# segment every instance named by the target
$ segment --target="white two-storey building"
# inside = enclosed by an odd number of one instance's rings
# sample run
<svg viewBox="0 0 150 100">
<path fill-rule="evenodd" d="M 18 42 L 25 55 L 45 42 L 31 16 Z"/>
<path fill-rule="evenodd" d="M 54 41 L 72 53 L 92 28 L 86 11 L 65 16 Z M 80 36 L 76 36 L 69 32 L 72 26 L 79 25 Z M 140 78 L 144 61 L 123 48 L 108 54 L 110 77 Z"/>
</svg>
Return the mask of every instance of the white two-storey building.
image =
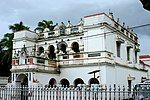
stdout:
<svg viewBox="0 0 150 100">
<path fill-rule="evenodd" d="M 76 86 L 79 84 L 83 84 L 90 85 L 95 83 L 102 84 L 108 84 L 106 85 L 115 84 L 126 85 L 130 86 L 136 83 L 141 82 L 141 78 L 144 77 L 148 78 L 147 75 L 147 70 L 143 67 L 139 65 L 139 57 L 138 59 L 139 48 L 138 37 L 130 28 L 126 28 L 124 22 L 122 25 L 117 18 L 116 22 L 112 14 L 98 13 L 100 14 L 95 14 L 86 16 L 80 20 L 79 24 L 75 25 L 75 26 L 70 23 L 70 20 L 66 25 L 63 23 L 55 26 L 54 31 L 48 31 L 46 28 L 44 33 L 37 33 L 30 31 L 25 30 L 14 33 L 13 46 L 12 70 L 12 80 L 11 84 L 16 86 L 21 84 L 31 86 L 35 85 L 50 86 L 59 85 L 68 86 L 72 85 Z"/>
</svg>

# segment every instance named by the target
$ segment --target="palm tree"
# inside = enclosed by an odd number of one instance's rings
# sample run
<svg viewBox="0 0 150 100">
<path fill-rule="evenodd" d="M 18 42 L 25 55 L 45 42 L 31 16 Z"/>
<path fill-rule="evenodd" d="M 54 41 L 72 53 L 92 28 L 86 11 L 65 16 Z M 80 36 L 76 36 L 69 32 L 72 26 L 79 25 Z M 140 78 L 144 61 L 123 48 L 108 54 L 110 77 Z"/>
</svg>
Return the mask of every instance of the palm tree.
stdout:
<svg viewBox="0 0 150 100">
<path fill-rule="evenodd" d="M 17 23 L 9 26 L 9 29 L 12 30 L 12 33 L 7 33 L 3 36 L 5 37 L 0 41 L 0 76 L 9 76 L 10 74 L 11 63 L 12 55 L 13 43 L 12 41 L 14 36 L 14 32 L 16 32 L 22 30 L 26 30 L 24 29 L 28 30 L 30 28 L 28 27 L 23 25 L 23 22 L 19 22 L 21 23 Z"/>
<path fill-rule="evenodd" d="M 48 29 L 48 31 L 53 31 L 53 30 L 55 26 L 53 25 L 53 21 L 49 20 L 51 21 L 44 20 L 40 22 L 38 22 L 38 27 L 34 29 L 35 33 L 37 31 L 40 33 L 44 32 L 45 29 Z"/>
<path fill-rule="evenodd" d="M 23 23 L 24 22 L 19 22 L 21 23 L 17 23 L 13 25 L 8 26 L 10 27 L 8 28 L 13 31 L 11 32 L 16 32 L 22 30 L 29 30 L 29 27 L 28 26 L 24 26 Z"/>
<path fill-rule="evenodd" d="M 10 74 L 11 63 L 12 55 L 13 42 L 12 41 L 14 34 L 12 33 L 7 33 L 3 36 L 5 37 L 0 41 L 0 50 L 1 48 L 0 55 L 0 75 L 3 76 L 9 76 Z"/>
</svg>

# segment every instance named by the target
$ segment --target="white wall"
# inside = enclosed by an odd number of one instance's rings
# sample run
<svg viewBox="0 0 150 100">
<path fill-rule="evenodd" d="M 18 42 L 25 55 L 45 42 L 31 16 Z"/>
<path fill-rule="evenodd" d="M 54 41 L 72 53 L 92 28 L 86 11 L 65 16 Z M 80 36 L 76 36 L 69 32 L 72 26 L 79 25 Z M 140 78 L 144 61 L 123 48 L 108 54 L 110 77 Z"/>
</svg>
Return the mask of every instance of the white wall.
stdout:
<svg viewBox="0 0 150 100">
<path fill-rule="evenodd" d="M 95 70 L 98 70 L 100 68 L 97 66 L 85 66 L 87 67 L 83 66 L 81 67 L 74 67 L 70 68 L 72 67 L 66 68 L 61 68 L 60 79 L 60 81 L 63 77 L 64 78 L 68 79 L 71 85 L 74 85 L 74 80 L 78 78 L 81 78 L 84 82 L 84 83 L 88 85 L 89 84 L 89 80 L 90 78 L 94 78 L 94 74 L 89 74 L 87 73 L 91 72 Z M 99 72 L 98 74 L 97 72 L 96 77 L 99 76 Z"/>
<path fill-rule="evenodd" d="M 104 51 L 105 50 L 104 45 L 104 41 L 105 43 L 104 39 L 104 35 L 101 33 L 104 33 L 104 30 L 99 28 L 94 28 L 92 29 L 88 29 L 86 33 L 85 32 L 84 37 L 86 37 L 84 40 L 84 51 L 87 52 L 100 51 Z M 103 35 L 94 36 L 92 36 L 97 34 L 101 34 Z"/>
<path fill-rule="evenodd" d="M 147 77 L 147 72 L 141 71 L 134 69 L 129 68 L 120 66 L 107 66 L 107 71 L 106 69 L 107 77 L 107 82 L 105 82 L 109 85 L 112 84 L 116 84 L 128 86 L 128 81 L 127 76 L 128 78 L 130 74 L 131 77 L 135 77 L 135 80 L 132 81 L 132 86 L 137 83 L 140 83 L 141 81 L 141 77 Z"/>
<path fill-rule="evenodd" d="M 37 38 L 38 35 L 36 33 L 28 31 L 29 30 L 22 30 L 24 31 L 19 31 L 14 33 L 14 39 L 18 39 L 27 37 L 28 38 L 34 38 L 32 39 Z"/>
<path fill-rule="evenodd" d="M 99 13 L 101 14 L 97 14 L 91 15 L 89 16 L 84 18 L 84 26 L 93 25 L 100 23 L 103 23 L 104 21 L 110 23 L 112 23 L 112 20 L 107 16 L 103 13 Z"/>
<path fill-rule="evenodd" d="M 34 80 L 38 79 L 36 80 L 40 82 L 39 83 L 43 85 L 43 86 L 48 85 L 51 78 L 55 78 L 57 83 L 58 81 L 56 80 L 59 80 L 59 74 L 55 74 L 45 73 L 35 72 L 33 75 L 33 77 L 36 79 Z"/>
</svg>

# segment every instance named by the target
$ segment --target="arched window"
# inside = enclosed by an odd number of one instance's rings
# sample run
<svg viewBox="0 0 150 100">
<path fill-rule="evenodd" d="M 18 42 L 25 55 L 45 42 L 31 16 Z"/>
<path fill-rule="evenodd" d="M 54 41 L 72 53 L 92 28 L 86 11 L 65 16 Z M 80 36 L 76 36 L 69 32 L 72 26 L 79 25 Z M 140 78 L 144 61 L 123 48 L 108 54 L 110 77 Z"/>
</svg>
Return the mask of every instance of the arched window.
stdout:
<svg viewBox="0 0 150 100">
<path fill-rule="evenodd" d="M 63 41 L 59 43 L 58 42 L 57 49 L 62 51 L 62 52 L 66 54 L 67 53 L 66 49 L 67 47 L 67 43 Z"/>
<path fill-rule="evenodd" d="M 69 87 L 70 84 L 68 80 L 64 78 L 64 79 L 61 80 L 60 83 L 63 87 Z"/>
<path fill-rule="evenodd" d="M 68 47 L 64 44 L 61 44 L 60 46 L 60 50 L 64 53 L 66 53 L 66 47 Z"/>
<path fill-rule="evenodd" d="M 79 49 L 79 44 L 77 42 L 73 42 L 72 45 L 72 50 L 75 52 L 80 52 Z"/>
<path fill-rule="evenodd" d="M 89 81 L 89 85 L 94 84 L 99 84 L 99 83 L 98 79 L 94 78 L 91 78 Z"/>
<path fill-rule="evenodd" d="M 77 87 L 79 83 L 80 84 L 84 84 L 84 81 L 80 78 L 78 78 L 74 80 L 74 86 Z"/>
<path fill-rule="evenodd" d="M 52 87 L 56 85 L 56 80 L 53 78 L 51 78 L 49 82 L 49 87 Z"/>
<path fill-rule="evenodd" d="M 16 80 L 17 84 L 24 85 L 28 85 L 28 78 L 25 74 L 21 74 L 17 76 Z"/>
<path fill-rule="evenodd" d="M 54 59 L 56 58 L 55 49 L 56 48 L 52 45 L 50 45 L 49 48 L 49 52 L 48 57 L 53 60 Z"/>
<path fill-rule="evenodd" d="M 42 55 L 40 54 L 44 53 L 44 48 L 43 47 L 39 47 L 38 50 L 38 55 Z"/>
</svg>

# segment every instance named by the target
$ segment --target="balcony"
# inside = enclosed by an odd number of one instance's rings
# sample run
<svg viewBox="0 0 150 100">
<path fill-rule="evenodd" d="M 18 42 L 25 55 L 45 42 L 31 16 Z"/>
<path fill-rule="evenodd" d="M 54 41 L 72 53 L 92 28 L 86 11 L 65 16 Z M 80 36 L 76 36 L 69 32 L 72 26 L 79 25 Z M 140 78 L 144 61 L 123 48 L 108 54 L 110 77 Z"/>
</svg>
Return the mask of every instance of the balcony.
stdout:
<svg viewBox="0 0 150 100">
<path fill-rule="evenodd" d="M 83 33 L 83 26 L 79 25 L 74 25 L 76 26 L 73 26 L 66 28 L 59 29 L 59 28 L 53 31 L 50 31 L 41 33 L 37 33 L 38 35 L 38 40 L 40 41 L 46 39 L 52 39 L 56 37 L 63 36 L 77 35 L 82 35 L 79 33 Z"/>
<path fill-rule="evenodd" d="M 54 61 L 38 57 L 29 57 L 25 59 L 12 59 L 12 67 L 11 71 L 18 71 L 22 70 L 23 71 L 30 70 L 43 71 L 52 72 L 56 72 L 60 69 L 58 69 L 56 61 Z"/>
<path fill-rule="evenodd" d="M 38 38 L 39 40 L 44 39 L 44 33 L 39 33 Z"/>
<path fill-rule="evenodd" d="M 48 38 L 53 38 L 55 33 L 53 32 L 55 31 L 50 31 L 52 32 L 48 32 Z"/>
<path fill-rule="evenodd" d="M 71 29 L 71 34 L 74 34 L 79 33 L 79 29 L 78 26 L 73 26 Z"/>
<path fill-rule="evenodd" d="M 74 65 L 78 66 L 78 65 L 80 66 L 93 64 L 108 63 L 112 63 L 112 64 L 114 63 L 113 54 L 109 52 L 105 51 L 101 51 L 97 52 L 93 52 L 77 53 L 68 54 L 67 53 L 68 57 L 67 59 L 63 59 L 63 56 L 65 55 L 59 55 L 59 62 L 60 60 L 59 64 L 63 66 L 74 66 Z"/>
</svg>

